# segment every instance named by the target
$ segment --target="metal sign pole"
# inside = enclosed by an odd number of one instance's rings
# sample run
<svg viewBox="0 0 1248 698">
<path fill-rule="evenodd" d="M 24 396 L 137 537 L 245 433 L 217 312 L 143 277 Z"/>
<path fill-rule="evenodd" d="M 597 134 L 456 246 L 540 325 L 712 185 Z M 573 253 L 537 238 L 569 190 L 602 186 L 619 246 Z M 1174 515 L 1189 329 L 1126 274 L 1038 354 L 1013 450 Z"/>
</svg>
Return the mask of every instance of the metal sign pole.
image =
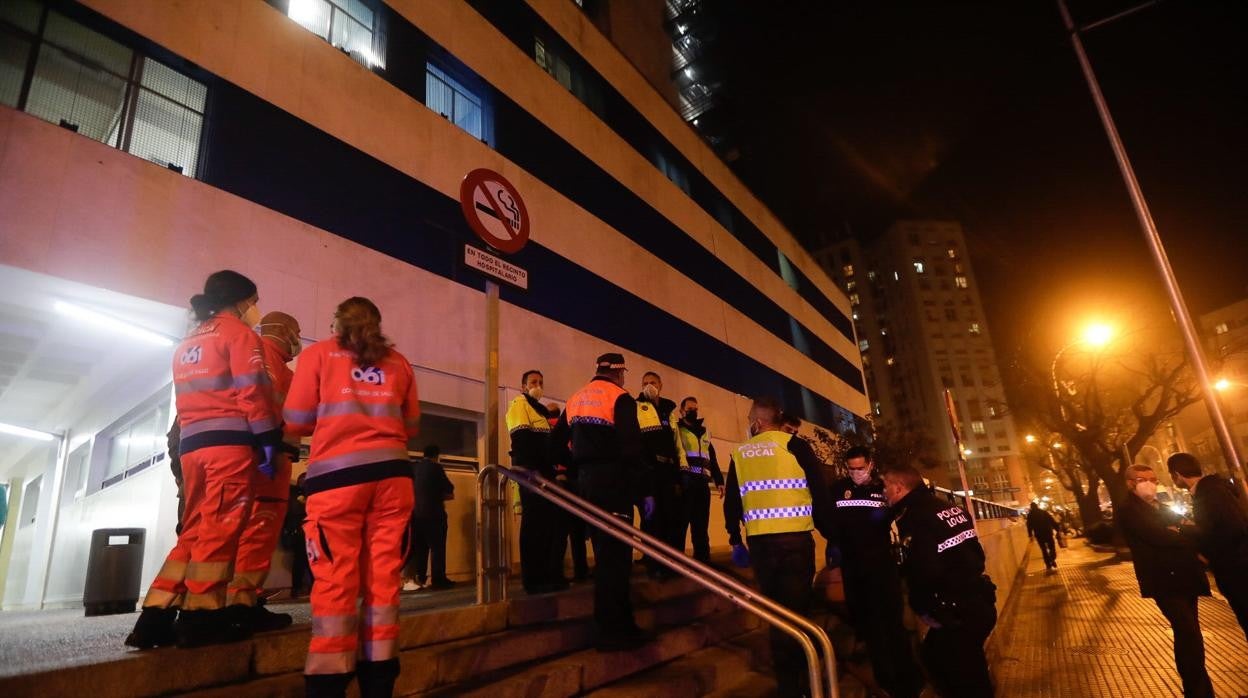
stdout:
<svg viewBox="0 0 1248 698">
<path fill-rule="evenodd" d="M 966 473 L 966 460 L 957 423 L 956 411 L 951 391 L 947 389 L 944 392 L 947 413 L 958 461 L 958 466 L 965 507 L 971 519 L 973 527 L 977 527 L 975 508 L 972 501 Z"/>
<path fill-rule="evenodd" d="M 484 400 L 485 451 L 483 465 L 490 465 L 499 463 L 499 285 L 487 279 L 485 289 L 485 347 Z M 504 504 L 500 502 L 492 502 L 490 507 L 496 514 L 485 518 L 487 529 L 484 539 L 487 543 L 488 549 L 483 557 L 487 582 L 485 588 L 487 602 L 501 601 L 504 597 L 507 572 L 507 559 Z M 489 488 L 491 498 L 505 501 L 506 483 L 496 476 L 497 488 Z"/>
<path fill-rule="evenodd" d="M 1076 27 L 1064 0 L 1057 0 L 1058 7 L 1095 105 L 1112 148 L 1150 251 L 1163 282 L 1176 322 L 1179 326 L 1196 379 L 1199 383 L 1214 430 L 1233 476 L 1244 486 L 1244 472 L 1235 441 L 1220 404 L 1209 373 L 1196 328 L 1187 307 L 1158 231 L 1082 42 L 1080 29 Z M 1094 24 L 1098 25 L 1155 4 L 1151 2 Z"/>
</svg>

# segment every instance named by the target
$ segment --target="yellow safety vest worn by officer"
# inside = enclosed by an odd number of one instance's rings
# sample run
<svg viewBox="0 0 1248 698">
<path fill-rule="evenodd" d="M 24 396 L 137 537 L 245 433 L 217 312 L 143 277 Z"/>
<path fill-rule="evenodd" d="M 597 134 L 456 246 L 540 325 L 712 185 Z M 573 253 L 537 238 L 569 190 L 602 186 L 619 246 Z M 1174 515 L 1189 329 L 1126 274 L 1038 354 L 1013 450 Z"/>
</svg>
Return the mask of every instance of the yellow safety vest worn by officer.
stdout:
<svg viewBox="0 0 1248 698">
<path fill-rule="evenodd" d="M 549 433 L 551 429 L 548 417 L 538 412 L 523 394 L 513 399 L 508 408 L 505 418 L 507 428 L 510 434 L 514 435 L 517 431 L 528 430 L 543 433 Z"/>
<path fill-rule="evenodd" d="M 679 446 L 685 458 L 681 469 L 690 474 L 701 475 L 708 478 L 713 476 L 709 466 L 711 455 L 711 444 L 709 429 L 704 429 L 701 437 L 683 425 L 678 425 Z"/>
<path fill-rule="evenodd" d="M 735 449 L 734 460 L 747 536 L 810 531 L 814 529 L 812 497 L 804 470 L 788 447 L 793 436 L 782 431 L 774 430 L 761 433 Z"/>
<path fill-rule="evenodd" d="M 670 419 L 664 418 L 657 406 L 647 401 L 637 400 L 638 421 L 643 443 L 652 443 L 653 458 L 664 465 L 678 465 L 683 471 L 687 466 L 684 452 L 679 442 L 678 436 Z M 671 448 L 667 447 L 670 440 Z"/>
</svg>

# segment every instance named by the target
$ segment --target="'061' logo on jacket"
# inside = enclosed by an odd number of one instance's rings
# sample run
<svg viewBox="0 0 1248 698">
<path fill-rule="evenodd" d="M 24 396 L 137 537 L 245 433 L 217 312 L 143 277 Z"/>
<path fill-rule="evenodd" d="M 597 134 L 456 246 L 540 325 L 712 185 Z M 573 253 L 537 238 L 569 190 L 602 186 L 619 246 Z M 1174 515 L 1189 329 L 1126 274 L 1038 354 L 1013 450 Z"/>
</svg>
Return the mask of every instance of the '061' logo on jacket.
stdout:
<svg viewBox="0 0 1248 698">
<path fill-rule="evenodd" d="M 373 385 L 385 385 L 385 375 L 383 370 L 374 367 L 364 368 L 356 367 L 352 369 L 351 376 L 353 380 Z"/>
<path fill-rule="evenodd" d="M 184 365 L 191 364 L 198 364 L 202 359 L 202 346 L 193 346 L 185 350 L 179 357 L 179 363 Z"/>
</svg>

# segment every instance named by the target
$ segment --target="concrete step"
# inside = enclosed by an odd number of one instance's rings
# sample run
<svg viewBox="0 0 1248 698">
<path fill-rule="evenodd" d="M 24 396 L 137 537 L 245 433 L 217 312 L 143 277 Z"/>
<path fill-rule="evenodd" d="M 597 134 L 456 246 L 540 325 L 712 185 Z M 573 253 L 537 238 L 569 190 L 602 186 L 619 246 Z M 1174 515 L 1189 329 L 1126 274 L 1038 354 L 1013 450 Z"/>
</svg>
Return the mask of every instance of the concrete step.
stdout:
<svg viewBox="0 0 1248 698">
<path fill-rule="evenodd" d="M 778 695 L 777 685 L 774 678 L 769 674 L 751 671 L 747 673 L 734 683 L 706 694 L 707 698 L 767 698 Z"/>
</svg>

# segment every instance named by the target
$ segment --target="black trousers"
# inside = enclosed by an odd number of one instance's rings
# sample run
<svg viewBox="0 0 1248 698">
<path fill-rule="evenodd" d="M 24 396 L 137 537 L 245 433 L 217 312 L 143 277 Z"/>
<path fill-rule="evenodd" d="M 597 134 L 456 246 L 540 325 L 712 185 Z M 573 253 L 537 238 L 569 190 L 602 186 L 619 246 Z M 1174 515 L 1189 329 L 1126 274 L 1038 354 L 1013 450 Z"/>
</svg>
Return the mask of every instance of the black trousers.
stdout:
<svg viewBox="0 0 1248 698">
<path fill-rule="evenodd" d="M 657 538 L 669 546 L 683 552 L 683 536 L 678 544 L 676 539 L 678 532 L 683 531 L 681 524 L 682 518 L 679 481 L 674 478 L 657 481 L 654 488 L 655 510 L 653 516 L 648 520 L 642 519 L 641 530 Z M 654 572 L 667 568 L 646 555 L 643 559 L 649 572 Z"/>
<path fill-rule="evenodd" d="M 565 518 L 565 524 L 564 529 L 567 541 L 570 547 L 573 564 L 574 576 L 579 579 L 587 578 L 589 571 L 587 549 L 587 527 L 584 521 L 578 517 L 563 511 Z M 559 556 L 561 564 L 564 556 L 561 549 Z"/>
<path fill-rule="evenodd" d="M 1039 545 L 1046 568 L 1051 568 L 1056 566 L 1056 549 L 1055 540 L 1052 534 L 1047 537 L 1037 534 L 1035 537 L 1037 544 Z"/>
<path fill-rule="evenodd" d="M 566 514 L 552 503 L 524 488 L 520 488 L 520 494 L 522 510 L 520 528 L 520 562 L 522 583 L 526 590 L 533 591 L 543 586 L 557 583 L 564 580 L 562 571 L 564 540 L 563 526 Z"/>
<path fill-rule="evenodd" d="M 856 635 L 865 641 L 876 682 L 895 698 L 917 697 L 925 681 L 914 657 L 909 637 L 902 620 L 903 604 L 899 573 L 891 559 L 886 557 L 882 561 L 856 569 L 847 562 L 842 570 L 847 604 Z"/>
<path fill-rule="evenodd" d="M 596 629 L 600 639 L 630 634 L 636 629 L 630 595 L 630 581 L 632 558 L 632 548 L 594 528 L 592 532 L 592 541 L 596 563 L 594 578 L 594 617 Z M 631 525 L 633 521 L 633 504 L 632 493 L 635 487 L 619 464 L 581 464 L 578 483 L 582 497 L 613 514 L 622 521 Z"/>
<path fill-rule="evenodd" d="M 1214 572 L 1214 575 L 1218 590 L 1226 597 L 1247 639 L 1248 639 L 1248 570 L 1242 570 Z"/>
<path fill-rule="evenodd" d="M 1215 695 L 1205 665 L 1205 646 L 1199 622 L 1197 596 L 1155 598 L 1154 601 L 1172 627 L 1174 638 L 1174 652 L 1176 667 L 1181 679 L 1185 697 L 1211 698 Z"/>
<path fill-rule="evenodd" d="M 440 515 L 412 518 L 409 525 L 410 551 L 404 571 L 405 576 L 416 579 L 422 583 L 427 579 L 426 570 L 430 573 L 429 579 L 436 584 L 447 580 L 445 559 L 448 522 L 446 512 L 442 511 Z"/>
<path fill-rule="evenodd" d="M 687 537 L 691 540 L 694 559 L 709 563 L 710 552 L 708 528 L 711 498 L 709 484 L 705 477 L 698 475 L 681 475 L 680 515 L 679 531 L 676 537 L 677 547 L 680 551 L 684 551 Z"/>
<path fill-rule="evenodd" d="M 814 557 L 814 540 L 809 532 L 750 536 L 747 541 L 755 577 L 763 594 L 801 615 L 809 613 L 812 580 L 815 572 Z M 772 628 L 770 632 L 773 666 L 781 698 L 803 696 L 809 692 L 809 677 L 806 659 L 800 645 L 784 632 Z"/>
<path fill-rule="evenodd" d="M 923 660 L 933 684 L 940 696 L 950 698 L 988 698 L 995 695 L 983 646 L 996 622 L 996 610 L 993 598 L 960 600 L 958 621 L 929 630 L 922 644 Z"/>
</svg>

